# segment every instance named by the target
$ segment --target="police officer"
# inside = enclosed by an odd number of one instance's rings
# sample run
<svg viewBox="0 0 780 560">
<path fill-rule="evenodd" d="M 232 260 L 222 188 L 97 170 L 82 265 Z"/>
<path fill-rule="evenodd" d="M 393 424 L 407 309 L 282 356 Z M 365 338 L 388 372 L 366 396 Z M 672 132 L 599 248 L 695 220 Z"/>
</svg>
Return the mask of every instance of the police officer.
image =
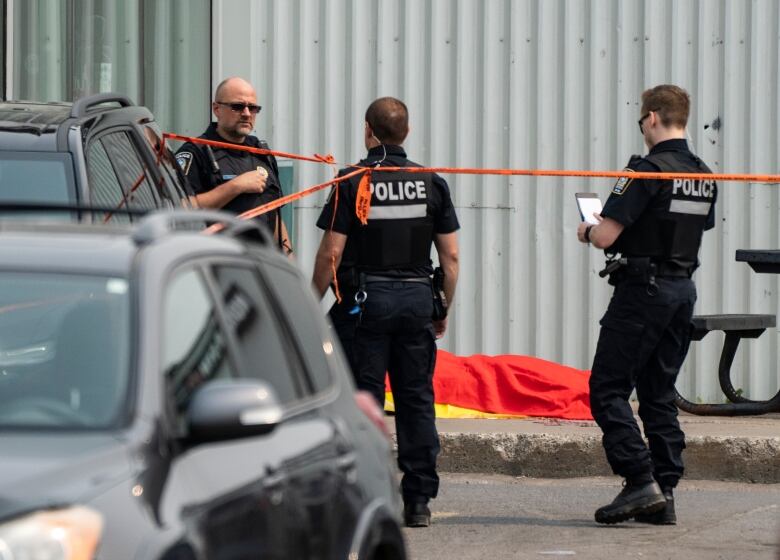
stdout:
<svg viewBox="0 0 780 560">
<path fill-rule="evenodd" d="M 176 152 L 176 160 L 196 194 L 193 198 L 196 206 L 206 208 L 221 208 L 239 214 L 282 197 L 276 160 L 273 156 L 260 155 L 244 151 L 191 143 L 186 143 Z M 239 77 L 232 77 L 224 80 L 218 85 L 212 105 L 212 110 L 217 120 L 211 124 L 200 138 L 258 148 L 268 148 L 266 144 L 251 134 L 261 106 L 257 104 L 256 92 L 252 85 Z M 279 244 L 289 255 L 292 251 L 286 229 L 278 210 L 261 215 L 258 219 L 274 233 Z"/>
<path fill-rule="evenodd" d="M 436 497 L 439 483 L 436 466 L 439 443 L 435 422 L 432 379 L 436 354 L 435 339 L 444 335 L 447 317 L 433 322 L 431 247 L 434 243 L 445 275 L 444 290 L 447 301 L 451 303 L 458 275 L 458 247 L 456 233 L 459 226 L 447 183 L 440 177 L 431 173 L 381 172 L 384 166 L 420 167 L 408 159 L 402 145 L 408 133 L 408 112 L 404 103 L 395 98 L 385 97 L 373 101 L 366 111 L 364 138 L 368 156 L 357 165 L 373 168 L 370 186 L 370 209 L 366 225 L 362 225 L 355 213 L 360 175 L 339 184 L 337 196 L 332 193 L 316 225 L 325 231 L 316 258 L 313 283 L 321 298 L 333 280 L 332 271 L 337 267 L 337 280 L 343 299 L 331 308 L 330 315 L 352 367 L 358 388 L 369 391 L 380 405 L 384 406 L 385 372 L 389 373 L 395 404 L 399 467 L 404 474 L 401 485 L 404 502 L 404 521 L 407 526 L 424 527 L 430 524 L 429 500 Z M 355 169 L 341 170 L 341 176 Z"/>
<path fill-rule="evenodd" d="M 614 292 L 602 322 L 589 384 L 592 413 L 603 433 L 603 444 L 612 470 L 626 479 L 625 487 L 611 503 L 595 511 L 596 522 L 612 524 L 629 519 L 657 524 L 676 524 L 673 491 L 684 471 L 681 453 L 686 444 L 677 417 L 675 382 L 690 343 L 690 323 L 697 294 L 691 276 L 699 264 L 698 252 L 704 230 L 713 228 L 717 187 L 713 180 L 632 180 L 630 173 L 617 181 L 595 225 L 579 224 L 578 240 L 605 249 L 609 259 L 604 273 L 609 273 Z M 674 85 L 661 85 L 643 92 L 639 127 L 650 153 L 644 157 L 632 156 L 625 171 L 695 173 L 711 173 L 710 169 L 690 151 L 684 136 L 691 102 L 686 91 Z M 627 400 L 635 387 L 639 403 L 639 413 L 649 445 L 645 444 Z"/>
</svg>

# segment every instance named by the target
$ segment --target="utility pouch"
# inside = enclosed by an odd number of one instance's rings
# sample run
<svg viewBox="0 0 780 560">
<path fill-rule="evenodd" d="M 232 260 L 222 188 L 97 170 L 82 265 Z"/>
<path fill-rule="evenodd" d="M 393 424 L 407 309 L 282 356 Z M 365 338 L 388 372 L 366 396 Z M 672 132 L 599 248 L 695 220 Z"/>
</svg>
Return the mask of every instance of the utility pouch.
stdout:
<svg viewBox="0 0 780 560">
<path fill-rule="evenodd" d="M 649 257 L 632 257 L 626 259 L 625 273 L 630 282 L 637 284 L 647 284 L 656 276 L 656 266 Z"/>
<path fill-rule="evenodd" d="M 443 320 L 447 316 L 448 310 L 448 304 L 444 290 L 444 283 L 445 275 L 443 270 L 441 267 L 437 267 L 434 271 L 431 283 L 433 302 L 433 310 L 432 319 L 435 321 Z"/>
<path fill-rule="evenodd" d="M 635 257 L 626 259 L 626 265 L 624 271 L 627 281 L 631 284 L 635 285 L 646 286 L 647 294 L 654 297 L 658 292 L 658 287 L 656 282 L 657 266 L 649 257 Z"/>
</svg>

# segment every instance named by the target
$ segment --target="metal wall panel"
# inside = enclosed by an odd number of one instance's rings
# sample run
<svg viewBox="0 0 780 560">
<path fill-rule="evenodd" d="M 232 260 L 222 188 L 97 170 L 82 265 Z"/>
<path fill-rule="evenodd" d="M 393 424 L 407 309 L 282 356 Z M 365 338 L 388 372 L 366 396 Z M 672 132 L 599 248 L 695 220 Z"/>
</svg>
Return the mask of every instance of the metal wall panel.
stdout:
<svg viewBox="0 0 780 560">
<path fill-rule="evenodd" d="M 258 120 L 258 134 L 280 149 L 307 154 L 332 152 L 340 162 L 353 162 L 363 156 L 363 114 L 369 102 L 382 94 L 401 97 L 410 107 L 412 131 L 406 145 L 411 157 L 431 165 L 612 170 L 622 168 L 631 154 L 645 152 L 636 124 L 642 89 L 661 83 L 675 83 L 688 89 L 694 101 L 688 130 L 692 146 L 715 171 L 778 173 L 778 81 L 780 10 L 774 0 L 285 0 L 214 0 L 213 85 L 228 75 L 244 75 L 256 85 L 264 109 Z M 600 320 L 611 292 L 597 274 L 604 255 L 576 242 L 577 214 L 572 193 L 588 189 L 606 197 L 612 184 L 606 179 L 449 176 L 449 180 L 461 222 L 462 267 L 454 314 L 441 346 L 459 354 L 528 354 L 582 368 L 590 367 Z M 778 312 L 778 277 L 756 274 L 733 259 L 737 248 L 772 248 L 780 246 L 777 185 L 722 184 L 715 231 L 706 234 L 696 279 L 699 290 L 697 313 Z M 735 363 L 735 385 L 754 398 L 767 398 L 778 389 L 778 331 L 774 329 L 742 347 Z M 691 399 L 720 400 L 716 371 L 722 335 L 715 333 L 694 345 L 678 385 Z M 321 233 L 314 226 L 326 192 L 296 203 L 297 256 L 302 267 L 310 272 Z M 326 166 L 296 163 L 296 184 L 300 189 L 328 179 L 332 173 Z"/>
<path fill-rule="evenodd" d="M 88 94 L 118 92 L 129 96 L 134 102 L 148 106 L 161 124 L 181 134 L 200 134 L 210 113 L 208 83 L 211 70 L 207 62 L 209 50 L 210 1 L 201 0 L 7 0 L 10 48 L 6 55 L 10 69 L 8 98 L 42 101 L 72 100 Z"/>
</svg>

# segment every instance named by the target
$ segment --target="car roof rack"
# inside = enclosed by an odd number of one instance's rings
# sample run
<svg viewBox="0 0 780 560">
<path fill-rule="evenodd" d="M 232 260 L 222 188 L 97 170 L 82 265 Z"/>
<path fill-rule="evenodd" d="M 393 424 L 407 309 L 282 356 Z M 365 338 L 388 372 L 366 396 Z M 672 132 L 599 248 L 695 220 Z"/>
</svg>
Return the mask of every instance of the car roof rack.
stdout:
<svg viewBox="0 0 780 560">
<path fill-rule="evenodd" d="M 70 114 L 70 118 L 77 118 L 85 116 L 90 109 L 101 104 L 111 102 L 116 102 L 122 107 L 129 107 L 135 105 L 128 96 L 116 93 L 100 93 L 79 98 L 73 103 Z"/>
<path fill-rule="evenodd" d="M 240 219 L 235 215 L 227 212 L 214 210 L 159 210 L 150 213 L 138 224 L 132 234 L 133 241 L 138 245 L 146 245 L 184 226 L 191 226 L 193 230 L 203 228 L 206 223 L 213 224 L 220 224 L 224 227 L 217 234 L 238 238 L 246 238 L 258 241 L 264 245 L 271 245 L 274 241 L 265 226 L 252 219 Z"/>
</svg>

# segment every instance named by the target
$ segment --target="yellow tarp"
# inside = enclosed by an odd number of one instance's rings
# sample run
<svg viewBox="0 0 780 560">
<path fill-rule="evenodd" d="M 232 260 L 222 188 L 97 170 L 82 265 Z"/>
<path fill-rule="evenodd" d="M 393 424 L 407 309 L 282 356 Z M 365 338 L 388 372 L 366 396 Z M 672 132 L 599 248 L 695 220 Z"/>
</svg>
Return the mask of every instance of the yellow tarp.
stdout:
<svg viewBox="0 0 780 560">
<path fill-rule="evenodd" d="M 520 415 L 496 414 L 479 411 L 446 404 L 435 403 L 435 416 L 438 418 L 485 419 L 512 419 L 525 418 L 528 416 Z M 390 412 L 395 412 L 394 402 L 392 393 L 387 392 L 385 396 L 385 411 Z"/>
</svg>

